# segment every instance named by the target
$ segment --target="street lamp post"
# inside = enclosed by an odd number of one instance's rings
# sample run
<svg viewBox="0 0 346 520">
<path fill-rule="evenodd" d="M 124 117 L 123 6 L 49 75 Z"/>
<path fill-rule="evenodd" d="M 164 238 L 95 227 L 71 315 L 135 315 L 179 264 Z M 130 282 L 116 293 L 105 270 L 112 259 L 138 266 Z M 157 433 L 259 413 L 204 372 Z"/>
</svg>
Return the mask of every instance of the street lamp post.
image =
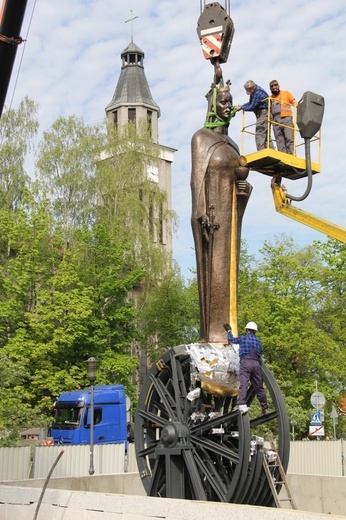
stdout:
<svg viewBox="0 0 346 520">
<path fill-rule="evenodd" d="M 93 357 L 89 357 L 85 362 L 87 366 L 87 377 L 90 382 L 91 386 L 90 412 L 90 457 L 89 474 L 93 475 L 95 471 L 94 468 L 94 384 L 96 379 L 96 375 L 98 364 L 98 360 Z"/>
</svg>

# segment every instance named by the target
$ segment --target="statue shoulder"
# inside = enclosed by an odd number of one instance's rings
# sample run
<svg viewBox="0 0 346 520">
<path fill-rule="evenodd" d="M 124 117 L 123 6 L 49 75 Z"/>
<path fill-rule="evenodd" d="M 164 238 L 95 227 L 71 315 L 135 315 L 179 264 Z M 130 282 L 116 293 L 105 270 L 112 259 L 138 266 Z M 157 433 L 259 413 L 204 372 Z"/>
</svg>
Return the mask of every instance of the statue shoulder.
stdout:
<svg viewBox="0 0 346 520">
<path fill-rule="evenodd" d="M 216 143 L 221 142 L 222 138 L 221 139 L 219 134 L 208 128 L 203 127 L 195 132 L 192 137 L 191 142 L 193 147 L 204 147 L 208 148 Z"/>
<path fill-rule="evenodd" d="M 192 137 L 192 141 L 197 141 L 195 140 L 210 138 L 210 133 L 212 133 L 209 129 L 202 127 L 204 128 L 201 128 L 194 133 Z"/>
</svg>

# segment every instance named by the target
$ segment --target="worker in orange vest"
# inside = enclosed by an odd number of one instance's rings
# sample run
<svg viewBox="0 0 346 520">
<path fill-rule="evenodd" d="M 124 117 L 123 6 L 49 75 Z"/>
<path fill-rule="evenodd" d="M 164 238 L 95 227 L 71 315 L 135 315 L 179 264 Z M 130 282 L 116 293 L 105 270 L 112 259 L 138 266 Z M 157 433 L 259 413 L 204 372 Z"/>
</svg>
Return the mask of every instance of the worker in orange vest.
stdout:
<svg viewBox="0 0 346 520">
<path fill-rule="evenodd" d="M 293 95 L 288 91 L 281 91 L 280 86 L 277 80 L 272 80 L 269 85 L 271 93 L 270 102 L 271 120 L 273 124 L 273 130 L 278 151 L 284 152 L 289 154 L 293 154 L 294 148 L 294 126 L 291 106 L 297 106 L 297 102 Z"/>
</svg>

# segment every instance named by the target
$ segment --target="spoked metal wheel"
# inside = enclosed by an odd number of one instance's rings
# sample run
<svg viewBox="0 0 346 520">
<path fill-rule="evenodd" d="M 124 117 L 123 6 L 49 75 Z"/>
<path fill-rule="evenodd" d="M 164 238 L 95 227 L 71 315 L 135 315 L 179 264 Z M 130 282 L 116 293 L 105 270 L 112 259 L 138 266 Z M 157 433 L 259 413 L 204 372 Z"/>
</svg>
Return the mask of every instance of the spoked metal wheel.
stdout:
<svg viewBox="0 0 346 520">
<path fill-rule="evenodd" d="M 286 472 L 289 455 L 289 433 L 288 420 L 282 396 L 273 376 L 266 367 L 262 366 L 263 376 L 271 411 L 269 415 L 263 416 L 256 412 L 255 394 L 251 386 L 248 392 L 249 413 L 242 414 L 233 410 L 237 398 L 216 396 L 201 390 L 197 398 L 191 398 L 190 358 L 186 351 L 186 347 L 182 345 L 167 352 L 151 369 L 140 394 L 135 421 L 135 446 L 138 468 L 146 493 L 150 496 L 264 505 L 273 506 L 273 498 L 262 466 L 263 454 L 263 443 L 255 442 L 269 430 L 279 439 L 278 452 Z"/>
</svg>

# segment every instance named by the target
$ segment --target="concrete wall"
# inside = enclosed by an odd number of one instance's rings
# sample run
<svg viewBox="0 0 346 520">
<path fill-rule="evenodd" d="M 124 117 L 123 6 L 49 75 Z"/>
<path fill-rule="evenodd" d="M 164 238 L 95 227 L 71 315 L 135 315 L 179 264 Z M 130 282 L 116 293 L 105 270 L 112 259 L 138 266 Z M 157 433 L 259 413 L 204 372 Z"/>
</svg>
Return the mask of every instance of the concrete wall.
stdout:
<svg viewBox="0 0 346 520">
<path fill-rule="evenodd" d="M 50 478 L 48 485 L 48 489 L 60 489 L 76 491 L 97 492 L 130 495 L 147 496 L 138 473 L 137 473 L 99 475 L 80 477 L 66 477 Z M 44 484 L 44 479 L 27 479 L 29 480 L 16 481 L 0 482 L 0 485 L 36 488 L 42 489 Z"/>
<path fill-rule="evenodd" d="M 312 475 L 288 474 L 287 479 L 291 493 L 295 500 L 299 509 L 306 511 L 321 512 L 327 514 L 346 515 L 346 477 L 337 477 Z"/>
<path fill-rule="evenodd" d="M 213 518 L 221 520 L 337 520 L 345 517 L 279 509 L 220 503 L 146 497 L 117 495 L 113 494 L 84 492 L 50 489 L 46 489 L 39 512 L 37 506 L 40 495 L 40 489 L 6 486 L 0 486 L 0 520 L 31 520 L 37 517 L 41 520 L 152 520 L 156 518 L 167 520 L 209 520 Z"/>
<path fill-rule="evenodd" d="M 104 497 L 113 496 L 114 504 L 118 503 L 116 497 L 121 496 L 121 502 L 125 509 L 120 512 L 116 506 L 115 511 L 119 514 L 124 515 L 134 500 L 147 499 L 138 472 L 118 475 L 95 475 L 86 477 L 52 478 L 44 496 L 44 503 L 51 514 L 57 514 L 50 501 L 59 498 L 62 502 L 54 502 L 60 506 L 66 508 L 65 501 L 69 503 L 70 499 L 77 502 L 82 497 L 86 498 L 100 492 Z M 292 494 L 299 510 L 309 512 L 309 516 L 295 516 L 297 511 L 290 512 L 288 503 L 286 510 L 280 509 L 274 509 L 278 515 L 285 510 L 287 515 L 272 517 L 276 519 L 283 518 L 289 520 L 314 518 L 316 520 L 324 518 L 324 514 L 333 515 L 340 515 L 339 518 L 346 518 L 346 500 L 346 477 L 329 477 L 305 475 L 296 475 L 288 474 L 287 479 Z M 3 482 L 0 486 L 0 520 L 9 520 L 15 518 L 19 520 L 26 520 L 26 516 L 22 516 L 27 509 L 26 500 L 36 503 L 40 492 L 44 484 L 44 479 L 31 479 L 18 482 Z M 156 505 L 161 500 L 155 515 L 170 519 L 170 499 L 154 499 Z M 268 516 L 259 516 L 258 510 L 273 511 L 272 509 L 228 504 L 228 508 L 249 508 L 258 512 L 247 518 L 257 520 L 273 518 Z M 72 520 L 72 516 L 51 516 L 44 517 L 40 511 L 39 520 L 67 518 Z M 137 512 L 140 519 L 147 517 L 140 507 Z M 55 492 L 65 490 L 68 494 L 55 495 Z M 13 513 L 11 504 L 17 506 L 17 514 Z M 94 516 L 103 520 L 109 520 L 107 516 Z M 12 512 L 13 516 L 5 516 L 7 510 Z M 105 498 L 105 506 L 113 502 Z M 124 516 L 122 520 L 129 520 L 133 517 Z M 84 518 L 84 516 L 76 516 L 78 520 Z M 97 503 L 103 501 L 98 496 Z M 95 517 L 85 516 L 88 520 Z M 183 515 L 178 518 L 189 518 Z M 181 501 L 186 504 L 191 501 Z M 116 519 L 115 515 L 108 517 Z M 234 517 L 230 516 L 228 520 Z"/>
</svg>

